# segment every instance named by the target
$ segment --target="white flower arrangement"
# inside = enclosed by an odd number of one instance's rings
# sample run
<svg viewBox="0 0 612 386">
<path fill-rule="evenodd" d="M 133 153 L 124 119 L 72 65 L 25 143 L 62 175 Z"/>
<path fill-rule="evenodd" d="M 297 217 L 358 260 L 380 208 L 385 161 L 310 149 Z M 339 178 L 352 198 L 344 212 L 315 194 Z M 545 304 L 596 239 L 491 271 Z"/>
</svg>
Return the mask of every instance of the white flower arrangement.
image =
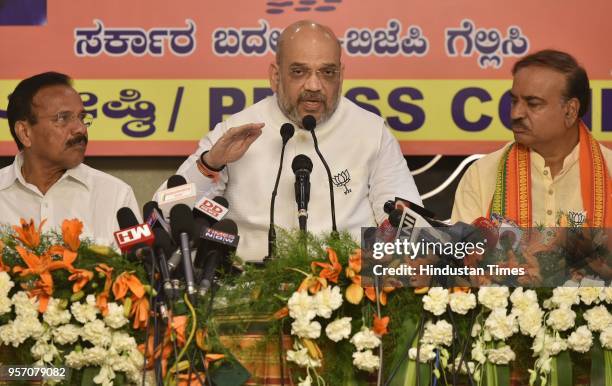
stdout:
<svg viewBox="0 0 612 386">
<path fill-rule="evenodd" d="M 423 297 L 423 308 L 437 316 L 442 315 L 446 310 L 447 306 L 449 302 L 449 290 L 441 287 L 434 287 L 429 289 L 428 293 Z"/>
<path fill-rule="evenodd" d="M 332 322 L 328 324 L 325 330 L 327 337 L 331 340 L 335 342 L 339 342 L 341 340 L 349 338 L 351 331 L 351 317 L 343 317 Z"/>
</svg>

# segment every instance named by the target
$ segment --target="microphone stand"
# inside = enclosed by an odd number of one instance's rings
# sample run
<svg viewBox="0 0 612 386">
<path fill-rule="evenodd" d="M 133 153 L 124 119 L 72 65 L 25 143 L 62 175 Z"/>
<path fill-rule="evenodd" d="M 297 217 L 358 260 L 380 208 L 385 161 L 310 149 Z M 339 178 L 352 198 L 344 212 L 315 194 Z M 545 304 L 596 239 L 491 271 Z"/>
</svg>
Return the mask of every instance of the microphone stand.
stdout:
<svg viewBox="0 0 612 386">
<path fill-rule="evenodd" d="M 276 245 L 276 235 L 274 223 L 274 215 L 275 199 L 277 195 L 277 192 L 281 174 L 285 150 L 287 142 L 283 141 L 280 158 L 280 163 L 275 182 L 274 188 L 272 192 L 270 212 L 270 224 L 268 236 L 268 255 L 264 258 L 264 262 L 269 260 L 273 258 L 275 253 Z"/>
</svg>

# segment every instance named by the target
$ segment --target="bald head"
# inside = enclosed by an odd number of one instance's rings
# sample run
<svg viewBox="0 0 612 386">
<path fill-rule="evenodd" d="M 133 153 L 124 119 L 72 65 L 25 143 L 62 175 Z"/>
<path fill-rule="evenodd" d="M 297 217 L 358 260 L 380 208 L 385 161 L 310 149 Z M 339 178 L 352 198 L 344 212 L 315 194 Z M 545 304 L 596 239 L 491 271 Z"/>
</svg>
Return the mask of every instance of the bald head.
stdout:
<svg viewBox="0 0 612 386">
<path fill-rule="evenodd" d="M 338 62 L 340 62 L 341 48 L 340 43 L 332 30 L 328 27 L 309 20 L 302 20 L 292 24 L 285 28 L 278 39 L 276 55 L 276 63 L 280 65 L 286 50 L 296 46 L 303 48 L 305 42 L 314 45 L 328 44 L 334 48 L 336 52 Z"/>
</svg>

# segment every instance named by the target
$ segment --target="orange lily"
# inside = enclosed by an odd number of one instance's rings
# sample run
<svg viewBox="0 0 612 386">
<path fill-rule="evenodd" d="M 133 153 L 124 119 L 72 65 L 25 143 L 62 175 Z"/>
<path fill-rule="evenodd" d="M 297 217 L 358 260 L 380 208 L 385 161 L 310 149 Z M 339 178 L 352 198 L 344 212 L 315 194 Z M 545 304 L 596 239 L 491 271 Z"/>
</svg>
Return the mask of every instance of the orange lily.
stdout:
<svg viewBox="0 0 612 386">
<path fill-rule="evenodd" d="M 188 320 L 186 315 L 172 317 L 171 322 L 168 326 L 161 343 L 156 347 L 154 347 L 154 338 L 153 334 L 150 334 L 146 354 L 144 344 L 140 344 L 138 348 L 147 358 L 147 368 L 149 369 L 153 367 L 156 358 L 161 356 L 162 360 L 162 375 L 165 376 L 167 369 L 167 363 L 168 359 L 173 352 L 173 346 L 172 341 L 176 339 L 178 348 L 184 346 L 186 340 L 185 337 L 185 331 Z"/>
<path fill-rule="evenodd" d="M 53 282 L 49 283 L 41 280 L 37 280 L 34 288 L 30 289 L 29 296 L 36 296 L 39 302 L 39 312 L 44 313 L 48 305 L 48 302 L 53 292 Z"/>
<path fill-rule="evenodd" d="M 327 287 L 327 280 L 324 278 L 311 275 L 307 275 L 298 288 L 298 293 L 306 289 L 312 294 L 317 293 L 321 289 Z"/>
<path fill-rule="evenodd" d="M 361 271 L 362 267 L 362 253 L 361 249 L 356 249 L 349 257 L 348 262 L 348 266 L 346 269 L 346 276 L 350 279 Z"/>
<path fill-rule="evenodd" d="M 376 335 L 381 336 L 382 336 L 388 333 L 388 329 L 387 328 L 390 318 L 387 316 L 380 318 L 375 313 L 373 323 L 373 330 Z"/>
<path fill-rule="evenodd" d="M 108 314 L 108 299 L 110 292 L 112 284 L 112 275 L 113 268 L 103 263 L 98 265 L 95 269 L 98 272 L 104 274 L 106 278 L 103 291 L 97 295 L 96 300 L 96 304 L 98 308 L 101 312 L 104 317 Z"/>
<path fill-rule="evenodd" d="M 83 269 L 74 269 L 73 273 L 67 278 L 71 281 L 75 280 L 76 281 L 73 285 L 73 294 L 81 290 L 93 277 L 93 272 Z"/>
<path fill-rule="evenodd" d="M 385 305 L 387 304 L 387 298 L 389 297 L 386 295 L 396 289 L 392 286 L 384 286 L 380 292 L 379 301 L 380 299 L 380 304 Z M 366 287 L 365 290 L 366 297 L 371 301 L 374 302 L 376 301 L 376 292 L 374 287 Z"/>
<path fill-rule="evenodd" d="M 133 294 L 132 299 L 132 305 L 130 311 L 130 317 L 134 316 L 133 328 L 138 329 L 146 327 L 148 323 L 149 315 L 149 302 L 147 297 L 143 296 L 139 298 Z"/>
<path fill-rule="evenodd" d="M 279 320 L 284 318 L 288 316 L 289 314 L 289 312 L 288 307 L 284 307 L 275 312 L 273 316 L 275 320 Z"/>
<path fill-rule="evenodd" d="M 116 300 L 122 299 L 126 296 L 128 289 L 138 298 L 144 297 L 145 292 L 144 288 L 138 277 L 128 272 L 124 272 L 116 278 L 113 287 L 113 293 Z"/>
<path fill-rule="evenodd" d="M 342 265 L 338 262 L 338 258 L 336 253 L 332 248 L 327 248 L 327 252 L 329 260 L 332 264 L 320 262 L 314 262 L 311 264 L 311 268 L 314 272 L 316 266 L 324 268 L 319 272 L 319 277 L 326 279 L 334 283 L 338 282 L 339 275 L 342 270 Z"/>
<path fill-rule="evenodd" d="M 64 242 L 69 248 L 71 250 L 75 252 L 77 251 L 80 245 L 80 241 L 79 237 L 82 231 L 83 227 L 83 223 L 77 219 L 70 220 L 64 220 L 62 224 L 62 234 Z"/>
<path fill-rule="evenodd" d="M 25 245 L 32 249 L 37 248 L 40 244 L 40 239 L 42 227 L 46 221 L 46 219 L 41 221 L 39 225 L 38 229 L 36 229 L 32 218 L 28 224 L 22 217 L 20 221 L 21 226 L 14 226 L 12 227 L 17 234 L 16 238 L 22 242 Z"/>
<path fill-rule="evenodd" d="M 39 306 L 39 311 L 43 313 L 46 308 L 46 301 L 43 299 L 47 296 L 50 296 L 53 292 L 53 279 L 50 272 L 59 269 L 64 269 L 71 270 L 72 268 L 71 264 L 64 261 L 63 260 L 55 261 L 51 259 L 51 255 L 47 253 L 41 256 L 38 256 L 28 251 L 21 246 L 16 246 L 16 249 L 19 254 L 28 267 L 28 268 L 17 266 L 13 268 L 13 272 L 20 273 L 20 276 L 35 275 L 39 276 L 40 283 L 39 287 L 44 289 L 44 291 L 36 291 L 40 301 Z"/>
</svg>

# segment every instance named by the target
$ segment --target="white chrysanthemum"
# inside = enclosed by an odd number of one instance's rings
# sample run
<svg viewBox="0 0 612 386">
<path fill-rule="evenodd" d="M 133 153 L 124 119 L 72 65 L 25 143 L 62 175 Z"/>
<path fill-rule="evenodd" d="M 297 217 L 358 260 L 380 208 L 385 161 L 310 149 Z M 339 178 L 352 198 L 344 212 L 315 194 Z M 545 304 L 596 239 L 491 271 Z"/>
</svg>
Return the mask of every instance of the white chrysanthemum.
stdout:
<svg viewBox="0 0 612 386">
<path fill-rule="evenodd" d="M 37 339 L 41 337 L 45 331 L 43 325 L 39 322 L 38 318 L 28 317 L 17 317 L 16 319 L 8 322 L 7 324 L 0 326 L 0 341 L 5 345 L 12 345 L 13 347 L 17 347 L 30 337 Z"/>
<path fill-rule="evenodd" d="M 601 332 L 600 337 L 600 341 L 603 348 L 608 349 L 612 349 L 612 324 L 605 329 Z"/>
<path fill-rule="evenodd" d="M 605 286 L 600 293 L 599 298 L 600 296 L 600 300 L 609 304 L 612 304 L 612 286 Z"/>
<path fill-rule="evenodd" d="M 59 357 L 59 353 L 57 349 L 53 344 L 49 344 L 43 341 L 38 340 L 31 348 L 31 353 L 34 359 L 39 360 L 43 362 L 48 363 L 52 362 L 55 357 Z"/>
<path fill-rule="evenodd" d="M 612 325 L 612 315 L 607 309 L 605 305 L 601 305 L 590 309 L 584 313 L 584 319 L 588 322 L 588 326 L 590 330 L 594 332 L 601 331 Z"/>
<path fill-rule="evenodd" d="M 85 303 L 73 303 L 71 306 L 71 311 L 76 320 L 84 324 L 93 321 L 97 319 L 96 315 L 100 312 L 95 303 L 95 297 L 92 295 L 88 295 Z"/>
<path fill-rule="evenodd" d="M 2 315 L 11 311 L 12 307 L 12 303 L 10 299 L 6 296 L 0 295 L 0 315 Z"/>
<path fill-rule="evenodd" d="M 452 311 L 462 315 L 466 315 L 468 311 L 476 307 L 476 296 L 472 293 L 466 293 L 462 291 L 458 291 L 450 294 L 450 299 L 449 303 Z"/>
<path fill-rule="evenodd" d="M 128 334 L 124 332 L 117 331 L 112 333 L 112 338 L 111 347 L 119 353 L 128 352 L 137 346 L 136 342 L 134 338 Z"/>
<path fill-rule="evenodd" d="M 542 326 L 544 313 L 536 302 L 517 312 L 517 310 L 513 310 L 513 314 L 517 315 L 517 320 L 522 334 L 527 335 L 534 338 Z"/>
<path fill-rule="evenodd" d="M 437 316 L 442 315 L 446 310 L 449 300 L 449 293 L 447 289 L 440 287 L 434 287 L 429 289 L 428 293 L 424 296 L 422 300 L 424 309 L 432 313 Z"/>
<path fill-rule="evenodd" d="M 84 325 L 81 332 L 81 336 L 83 339 L 92 343 L 96 346 L 98 346 L 106 348 L 110 346 L 111 342 L 111 332 L 109 328 L 105 326 L 104 322 L 98 319 Z"/>
<path fill-rule="evenodd" d="M 422 342 L 427 343 L 433 344 L 437 346 L 442 346 L 440 345 L 448 346 L 452 343 L 453 335 L 452 325 L 444 320 L 440 320 L 434 324 L 428 321 L 426 325 L 423 333 Z"/>
<path fill-rule="evenodd" d="M 558 335 L 560 334 L 551 335 L 547 334 L 545 329 L 543 327 L 536 335 L 532 345 L 532 350 L 536 356 L 544 357 L 553 356 L 567 349 L 567 342 Z"/>
<path fill-rule="evenodd" d="M 471 332 L 471 336 L 474 337 L 478 336 L 480 333 L 482 329 L 482 326 L 477 322 L 475 322 L 472 327 Z"/>
<path fill-rule="evenodd" d="M 115 377 L 115 373 L 110 366 L 106 365 L 102 365 L 100 371 L 93 379 L 94 383 L 99 384 L 103 386 L 113 386 L 113 380 Z"/>
<path fill-rule="evenodd" d="M 114 329 L 118 329 L 122 327 L 130 321 L 124 316 L 124 306 L 118 304 L 114 302 L 110 302 L 108 305 L 108 314 L 104 318 L 104 322 L 110 327 Z"/>
<path fill-rule="evenodd" d="M 313 297 L 309 296 L 307 291 L 301 291 L 297 292 L 294 292 L 288 302 L 289 315 L 294 319 L 308 320 L 312 320 L 316 315 L 316 306 Z"/>
<path fill-rule="evenodd" d="M 571 306 L 579 303 L 579 288 L 571 286 L 564 286 L 562 287 L 558 287 L 553 290 L 553 295 L 551 299 L 552 303 L 559 307 L 563 307 L 570 308 Z"/>
<path fill-rule="evenodd" d="M 299 367 L 320 367 L 321 365 L 320 360 L 316 360 L 309 356 L 307 349 L 296 342 L 294 345 L 294 350 L 287 350 L 287 354 L 286 357 L 288 361 L 296 363 Z"/>
<path fill-rule="evenodd" d="M 73 344 L 79 339 L 80 335 L 81 328 L 75 325 L 71 324 L 67 324 L 57 328 L 53 330 L 53 334 L 54 342 L 61 345 L 69 344 Z"/>
<path fill-rule="evenodd" d="M 502 346 L 504 347 L 489 349 L 487 351 L 487 356 L 489 361 L 494 364 L 503 365 L 507 364 L 511 361 L 515 360 L 516 356 L 515 354 L 509 346 Z"/>
<path fill-rule="evenodd" d="M 459 369 L 460 374 L 467 374 L 467 373 L 469 369 L 470 374 L 473 374 L 475 370 L 475 363 L 467 360 L 469 358 L 464 358 L 462 362 L 460 354 L 457 358 L 456 356 L 454 363 L 451 363 L 450 366 L 451 369 Z M 461 368 L 459 368 L 460 364 L 461 362 Z"/>
<path fill-rule="evenodd" d="M 314 295 L 314 301 L 317 315 L 327 319 L 331 317 L 332 312 L 337 309 L 341 306 L 343 301 L 341 292 L 340 287 L 336 286 L 332 288 L 328 287 L 322 289 Z"/>
<path fill-rule="evenodd" d="M 600 303 L 600 294 L 604 287 L 584 287 L 580 286 L 579 289 L 579 295 L 582 302 L 587 305 L 596 304 Z"/>
<path fill-rule="evenodd" d="M 508 306 L 509 291 L 508 287 L 490 286 L 492 287 L 483 287 L 479 289 L 478 295 L 478 299 L 479 303 L 488 308 L 494 310 L 500 308 L 504 309 Z"/>
<path fill-rule="evenodd" d="M 73 351 L 64 357 L 67 368 L 68 367 L 79 369 L 85 366 L 100 366 L 105 363 L 107 355 L 107 350 L 100 347 L 93 347 L 91 348 L 87 348 L 81 351 Z"/>
<path fill-rule="evenodd" d="M 15 307 L 15 312 L 18 317 L 27 318 L 38 318 L 38 309 L 39 303 L 36 297 L 30 298 L 24 291 L 20 291 L 13 295 L 12 300 L 13 304 Z"/>
<path fill-rule="evenodd" d="M 320 337 L 321 330 L 321 326 L 319 322 L 300 319 L 297 319 L 292 323 L 291 328 L 291 334 L 297 336 L 301 338 L 316 339 Z"/>
<path fill-rule="evenodd" d="M 472 345 L 471 356 L 474 361 L 480 363 L 480 364 L 484 364 L 487 360 L 485 353 L 485 348 L 483 342 L 480 340 L 476 340 Z"/>
<path fill-rule="evenodd" d="M 338 342 L 343 339 L 347 339 L 350 335 L 351 331 L 351 317 L 343 317 L 332 322 L 327 325 L 325 331 L 329 339 L 335 342 Z"/>
<path fill-rule="evenodd" d="M 505 308 L 496 308 L 491 313 L 485 322 L 485 329 L 494 339 L 505 340 L 518 331 L 518 324 L 514 314 L 507 315 Z"/>
<path fill-rule="evenodd" d="M 307 374 L 305 378 L 303 380 L 300 376 L 298 386 L 311 386 L 312 384 L 312 379 L 310 375 L 311 374 Z"/>
<path fill-rule="evenodd" d="M 371 330 L 364 326 L 361 331 L 357 333 L 351 338 L 350 342 L 355 345 L 358 351 L 361 351 L 375 348 L 379 346 L 381 342 L 380 338 Z"/>
<path fill-rule="evenodd" d="M 533 290 L 525 290 L 521 287 L 515 289 L 510 297 L 514 309 L 523 310 L 538 304 L 537 293 Z"/>
<path fill-rule="evenodd" d="M 353 353 L 353 364 L 359 369 L 368 372 L 372 372 L 380 367 L 380 362 L 379 357 L 373 354 L 371 350 L 365 350 L 367 351 Z"/>
<path fill-rule="evenodd" d="M 579 326 L 575 331 L 571 333 L 567 340 L 568 347 L 573 350 L 581 353 L 585 353 L 590 350 L 591 346 L 593 342 L 593 337 L 591 331 L 585 326 Z"/>
<path fill-rule="evenodd" d="M 1 271 L 0 272 L 0 297 L 7 297 L 9 292 L 14 286 L 14 282 L 12 282 L 10 277 L 7 272 Z"/>
<path fill-rule="evenodd" d="M 437 347 L 432 344 L 422 343 L 418 351 L 419 362 L 424 363 L 434 360 L 436 357 L 435 348 Z M 409 356 L 411 360 L 416 360 L 417 356 L 417 347 L 413 347 L 409 349 Z"/>
<path fill-rule="evenodd" d="M 561 308 L 551 311 L 546 321 L 547 325 L 558 331 L 565 331 L 574 326 L 576 314 L 571 308 L 563 306 Z"/>
<path fill-rule="evenodd" d="M 47 309 L 43 315 L 43 320 L 51 326 L 58 326 L 64 324 L 69 323 L 71 316 L 70 312 L 62 307 L 61 303 L 62 303 L 59 299 L 51 298 L 48 303 Z"/>
</svg>

